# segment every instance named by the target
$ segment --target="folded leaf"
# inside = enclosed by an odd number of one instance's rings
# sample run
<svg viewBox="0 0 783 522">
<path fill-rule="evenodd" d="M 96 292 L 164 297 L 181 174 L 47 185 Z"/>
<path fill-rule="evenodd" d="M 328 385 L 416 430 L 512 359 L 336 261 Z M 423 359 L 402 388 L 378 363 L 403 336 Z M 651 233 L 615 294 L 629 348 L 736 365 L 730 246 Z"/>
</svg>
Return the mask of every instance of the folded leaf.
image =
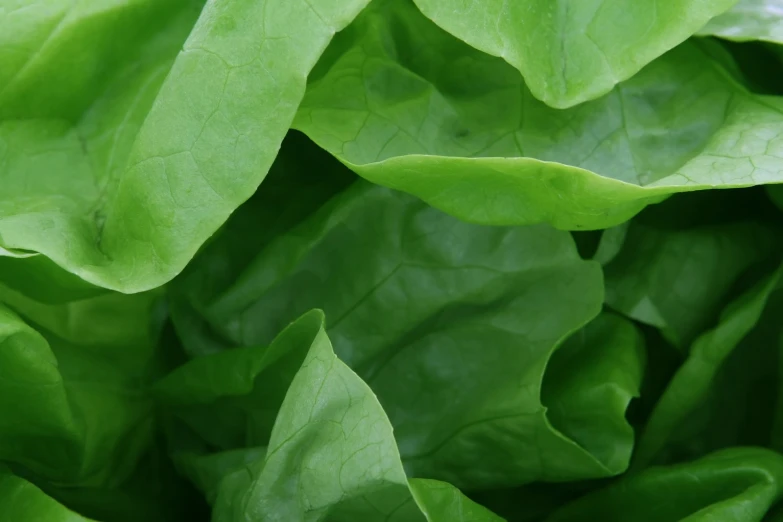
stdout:
<svg viewBox="0 0 783 522">
<path fill-rule="evenodd" d="M 709 194 L 699 198 L 690 197 L 674 198 L 656 208 L 654 213 L 640 215 L 625 226 L 625 240 L 618 254 L 605 265 L 607 305 L 633 319 L 661 329 L 664 336 L 675 345 L 684 348 L 713 323 L 738 280 L 766 260 L 775 258 L 776 233 L 774 228 L 751 216 L 745 217 L 738 212 L 729 218 L 725 214 L 726 199 Z M 715 215 L 692 225 L 684 222 L 688 212 Z M 755 198 L 735 200 L 754 208 L 760 206 Z M 662 214 L 671 215 L 678 224 L 673 226 L 660 218 Z M 614 238 L 610 233 L 606 241 L 613 242 Z"/>
<path fill-rule="evenodd" d="M 724 67 L 730 60 L 714 42 L 687 42 L 664 55 L 603 97 L 567 110 L 553 110 L 532 96 L 515 70 L 501 60 L 481 53 L 438 28 L 407 2 L 375 2 L 358 20 L 336 38 L 315 69 L 294 125 L 367 180 L 416 195 L 430 204 L 468 221 L 497 225 L 548 222 L 565 229 L 603 228 L 621 223 L 649 204 L 677 192 L 783 182 L 780 135 L 783 130 L 782 99 L 751 95 Z"/>
<path fill-rule="evenodd" d="M 163 446 L 157 442 L 137 462 L 133 474 L 119 485 L 107 484 L 94 487 L 73 487 L 68 484 L 57 485 L 39 479 L 36 483 L 46 493 L 64 504 L 74 511 L 100 522 L 139 522 L 206 521 L 209 509 L 200 494 L 182 477 L 178 474 L 168 457 Z"/>
<path fill-rule="evenodd" d="M 609 522 L 668 522 L 676 520 L 686 522 L 760 522 L 781 496 L 783 489 L 783 458 L 780 454 L 759 448 L 735 448 L 713 454 L 694 462 L 667 467 L 651 468 L 638 475 L 631 475 L 601 491 L 583 497 L 547 518 L 547 522 L 570 522 L 599 520 Z"/>
<path fill-rule="evenodd" d="M 16 309 L 27 321 L 0 304 L 0 460 L 22 466 L 43 481 L 75 487 L 116 487 L 130 475 L 151 440 L 152 402 L 144 389 L 154 370 L 154 329 L 151 317 L 155 296 L 148 294 L 129 296 L 113 294 L 63 305 L 42 305 L 8 290 L 2 290 L 0 299 Z"/>
<path fill-rule="evenodd" d="M 603 319 L 568 350 L 585 374 L 554 379 L 548 387 L 546 370 L 569 364 L 569 357 L 551 359 L 556 346 L 597 314 L 602 300 L 600 271 L 596 263 L 581 260 L 569 235 L 544 226 L 521 228 L 489 228 L 463 223 L 437 211 L 408 196 L 362 182 L 353 185 L 297 225 L 265 245 L 252 262 L 237 270 L 230 282 L 222 270 L 223 291 L 212 288 L 209 295 L 190 292 L 193 285 L 230 261 L 220 262 L 264 220 L 228 222 L 224 232 L 172 287 L 175 299 L 190 302 L 188 316 L 173 316 L 180 330 L 195 322 L 192 311 L 198 311 L 209 339 L 220 339 L 224 346 L 245 346 L 247 358 L 261 358 L 267 344 L 291 319 L 317 306 L 327 313 L 327 327 L 339 356 L 371 386 L 392 421 L 406 468 L 412 475 L 440 479 L 461 487 L 482 488 L 541 480 L 562 480 L 618 474 L 626 467 L 633 436 L 624 419 L 625 406 L 637 392 L 643 366 L 642 344 L 632 325 L 616 318 Z M 218 402 L 201 423 L 220 417 L 210 442 L 226 449 L 244 445 L 266 445 L 266 438 L 253 436 L 265 414 L 255 413 L 252 422 L 227 420 L 233 410 Z M 570 428 L 586 422 L 597 422 L 596 432 L 572 438 Z M 196 383 L 214 382 L 220 363 L 210 362 Z M 623 368 L 608 396 L 600 392 L 605 376 Z M 248 427 L 231 431 L 239 438 L 229 445 L 223 425 Z M 247 362 L 245 383 L 264 364 Z M 548 397 L 557 411 L 557 419 L 547 417 Z M 207 342 L 196 340 L 191 353 L 201 353 Z M 581 403 L 573 398 L 590 394 L 595 400 Z"/>
<path fill-rule="evenodd" d="M 199 253 L 199 262 L 189 264 L 173 284 L 177 288 L 170 296 L 170 306 L 177 332 L 187 353 L 194 356 L 217 352 L 233 344 L 224 339 L 203 319 L 200 303 L 208 303 L 217 298 L 233 283 L 238 274 L 247 268 L 262 249 L 278 236 L 287 232 L 310 216 L 330 199 L 355 180 L 356 176 L 299 132 L 291 132 L 286 138 L 264 184 L 264 189 L 259 191 L 233 214 L 229 222 Z"/>
<path fill-rule="evenodd" d="M 665 446 L 675 432 L 682 429 L 699 414 L 713 414 L 716 419 L 726 421 L 730 408 L 726 400 L 717 399 L 709 405 L 710 394 L 719 387 L 716 381 L 724 364 L 731 369 L 744 370 L 746 375 L 751 365 L 741 365 L 729 359 L 735 349 L 751 349 L 740 344 L 758 323 L 771 296 L 778 287 L 783 268 L 765 278 L 730 304 L 723 313 L 718 325 L 698 338 L 692 346 L 687 359 L 675 374 L 651 415 L 643 432 L 634 456 L 634 464 L 639 467 L 649 464 Z M 741 392 L 739 379 L 726 379 L 727 394 L 738 396 Z M 750 402 L 747 397 L 740 401 L 739 409 L 743 412 L 751 409 Z M 708 437 L 716 438 L 717 430 L 699 429 Z M 771 423 L 771 414 L 750 415 L 750 420 L 757 421 L 754 417 L 763 417 Z M 692 437 L 685 437 L 690 446 L 699 448 Z M 723 426 L 721 431 L 725 434 L 730 433 L 736 429 Z M 751 373 L 756 380 L 761 380 L 762 374 L 757 371 Z M 768 342 L 768 336 L 764 335 L 756 344 Z M 773 323 L 773 327 L 779 332 L 780 325 Z M 734 443 L 743 441 L 728 441 Z"/>
<path fill-rule="evenodd" d="M 313 337 L 321 326 L 322 317 L 314 313 L 304 315 L 294 325 L 283 330 L 267 348 L 261 346 L 229 350 L 193 360 L 172 372 L 155 386 L 156 394 L 171 408 L 175 409 L 178 418 L 212 447 L 227 450 L 266 447 L 283 400 L 310 347 Z"/>
<path fill-rule="evenodd" d="M 226 455 L 219 467 L 212 467 L 211 484 L 218 483 L 213 518 L 217 522 L 250 521 L 322 521 L 333 520 L 465 522 L 499 521 L 500 519 L 464 497 L 452 486 L 434 481 L 414 480 L 408 485 L 388 418 L 369 387 L 335 356 L 323 327 L 323 314 L 311 311 L 291 325 L 270 345 L 270 349 L 284 357 L 305 352 L 282 400 L 249 391 L 240 396 L 228 368 L 240 373 L 247 364 L 248 351 L 234 350 L 206 356 L 187 363 L 160 383 L 159 390 L 173 413 L 182 412 L 184 398 L 191 396 L 195 398 L 188 407 L 192 411 L 202 407 L 207 415 L 214 403 L 206 397 L 179 392 L 183 386 L 191 389 L 203 382 L 204 374 L 216 361 L 218 369 L 203 389 L 208 389 L 226 404 L 245 401 L 254 394 L 256 407 L 278 410 L 266 451 L 222 452 L 211 458 Z M 276 375 L 275 368 L 269 367 L 269 371 L 259 370 L 256 386 L 264 386 L 265 380 Z M 224 473 L 222 477 L 215 473 L 220 467 Z"/>
</svg>

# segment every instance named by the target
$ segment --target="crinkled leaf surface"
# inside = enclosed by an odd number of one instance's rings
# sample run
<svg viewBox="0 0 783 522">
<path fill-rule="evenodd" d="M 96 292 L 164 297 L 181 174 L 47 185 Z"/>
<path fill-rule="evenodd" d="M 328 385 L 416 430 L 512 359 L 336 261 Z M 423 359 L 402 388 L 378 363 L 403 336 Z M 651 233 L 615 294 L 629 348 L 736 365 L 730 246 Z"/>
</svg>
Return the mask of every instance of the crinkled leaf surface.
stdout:
<svg viewBox="0 0 783 522">
<path fill-rule="evenodd" d="M 601 98 L 567 110 L 554 110 L 533 97 L 515 70 L 501 60 L 477 51 L 438 28 L 407 2 L 374 2 L 347 30 L 338 35 L 311 76 L 308 91 L 293 125 L 368 180 L 414 194 L 432 205 L 468 221 L 490 224 L 527 224 L 547 221 L 562 229 L 601 228 L 624 222 L 646 205 L 676 192 L 783 182 L 780 135 L 783 130 L 783 102 L 778 98 L 751 95 L 723 65 L 729 60 L 714 42 L 686 42 L 658 59 Z"/>
<path fill-rule="evenodd" d="M 727 39 L 740 41 L 759 40 L 775 43 L 783 43 L 783 2 L 779 0 L 740 0 L 731 9 L 709 21 L 706 26 L 699 31 L 699 35 L 711 35 Z"/>
<path fill-rule="evenodd" d="M 759 522 L 780 497 L 783 490 L 783 457 L 778 453 L 758 448 L 736 448 L 712 454 L 694 462 L 667 467 L 651 468 L 638 475 L 632 475 L 598 492 L 585 496 L 547 518 L 547 522 L 585 522 L 597 520 L 609 522 L 669 522 L 673 521 L 694 522 Z"/>
<path fill-rule="evenodd" d="M 459 486 L 474 487 L 608 475 L 621 471 L 627 463 L 632 435 L 623 418 L 626 404 L 637 391 L 644 361 L 634 327 L 618 319 L 605 319 L 589 334 L 601 356 L 575 347 L 567 352 L 592 372 L 555 379 L 542 398 L 541 381 L 556 345 L 598 313 L 602 299 L 600 271 L 596 263 L 580 260 L 570 235 L 547 227 L 489 228 L 460 222 L 406 195 L 358 181 L 292 229 L 272 241 L 218 293 L 213 287 L 210 297 L 190 290 L 198 280 L 214 278 L 215 271 L 228 282 L 218 261 L 243 234 L 229 231 L 244 224 L 230 221 L 225 230 L 172 288 L 176 300 L 188 301 L 190 311 L 198 310 L 207 330 L 225 346 L 265 346 L 290 319 L 316 306 L 327 312 L 327 327 L 338 355 L 372 387 L 391 419 L 406 467 L 414 475 L 442 479 Z M 598 435 L 578 440 L 559 428 L 575 410 L 591 418 L 606 420 Z M 605 374 L 614 374 L 614 368 L 625 369 L 603 401 L 598 399 Z M 550 422 L 546 414 L 547 396 L 557 402 L 558 420 Z M 576 405 L 571 399 L 592 389 L 595 400 Z M 192 325 L 192 315 L 174 317 Z"/>
<path fill-rule="evenodd" d="M 202 12 L 197 1 L 116 0 L 100 2 L 69 0 L 30 3 L 10 0 L 0 6 L 0 181 L 0 246 L 10 252 L 43 254 L 68 271 L 96 285 L 131 292 L 159 286 L 180 271 L 200 246 L 258 186 L 272 162 L 304 92 L 305 78 L 334 33 L 351 21 L 368 0 L 273 0 L 262 2 L 235 0 L 208 3 Z"/>
<path fill-rule="evenodd" d="M 712 18 L 732 6 L 737 0 L 528 0 L 519 1 L 488 0 L 414 0 L 423 13 L 447 31 L 484 52 L 501 57 L 520 71 L 533 94 L 553 107 L 566 108 L 600 96 L 610 91 L 615 84 L 632 76 L 648 63 L 685 40 Z"/>
</svg>

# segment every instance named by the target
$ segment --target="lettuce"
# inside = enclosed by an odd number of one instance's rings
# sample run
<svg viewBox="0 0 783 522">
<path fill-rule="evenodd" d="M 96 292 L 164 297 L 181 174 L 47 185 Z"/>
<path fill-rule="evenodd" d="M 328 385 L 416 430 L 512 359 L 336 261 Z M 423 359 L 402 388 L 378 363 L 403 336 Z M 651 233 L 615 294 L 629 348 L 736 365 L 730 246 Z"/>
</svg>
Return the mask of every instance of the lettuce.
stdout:
<svg viewBox="0 0 783 522">
<path fill-rule="evenodd" d="M 783 520 L 783 140 L 783 3 L 773 0 L 517 0 L 168 0 L 0 0 L 0 520 L 19 522 L 452 522 L 703 521 L 754 522 Z"/>
<path fill-rule="evenodd" d="M 732 8 L 709 21 L 709 23 L 698 32 L 703 35 L 712 35 L 728 39 L 740 41 L 751 41 L 756 40 L 777 43 L 783 42 L 783 20 L 780 12 L 783 8 L 783 4 L 777 0 L 740 0 Z"/>
</svg>

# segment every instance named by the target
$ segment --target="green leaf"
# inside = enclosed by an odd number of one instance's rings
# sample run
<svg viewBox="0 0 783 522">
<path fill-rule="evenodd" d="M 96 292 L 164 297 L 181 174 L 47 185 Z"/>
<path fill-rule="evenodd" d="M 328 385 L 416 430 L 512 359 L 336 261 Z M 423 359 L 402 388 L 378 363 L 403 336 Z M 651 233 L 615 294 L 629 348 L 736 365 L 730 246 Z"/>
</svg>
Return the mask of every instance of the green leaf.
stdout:
<svg viewBox="0 0 783 522">
<path fill-rule="evenodd" d="M 161 444 L 156 443 L 136 464 L 133 474 L 119 485 L 109 484 L 93 487 L 73 487 L 67 484 L 56 485 L 46 481 L 36 481 L 38 485 L 49 495 L 78 513 L 101 522 L 151 522 L 194 521 L 206 520 L 209 509 L 200 495 L 185 479 L 178 474 Z"/>
<path fill-rule="evenodd" d="M 644 340 L 632 323 L 616 315 L 604 313 L 570 338 L 556 351 L 549 362 L 541 390 L 541 400 L 548 410 L 547 415 L 552 425 L 591 453 L 610 470 L 621 470 L 627 466 L 627 459 L 633 449 L 634 433 L 625 418 L 625 412 L 632 397 L 638 397 L 645 366 Z"/>
<path fill-rule="evenodd" d="M 634 466 L 644 466 L 651 462 L 664 447 L 675 432 L 686 424 L 689 418 L 700 412 L 704 413 L 711 391 L 719 386 L 716 381 L 722 366 L 728 363 L 729 356 L 758 323 L 773 292 L 778 286 L 783 269 L 779 269 L 773 274 L 765 278 L 730 304 L 724 311 L 718 325 L 701 336 L 694 342 L 687 359 L 675 374 L 651 415 L 636 449 Z M 716 400 L 713 406 L 716 416 L 725 418 L 728 406 L 725 401 Z M 730 394 L 738 394 L 740 389 L 736 378 L 725 383 Z M 740 370 L 744 369 L 735 362 L 733 366 Z M 743 401 L 745 410 L 749 407 L 747 402 Z M 708 436 L 710 431 L 703 430 Z M 745 374 L 749 368 L 745 366 Z M 759 373 L 753 372 L 759 378 Z M 765 342 L 766 335 L 761 342 Z"/>
<path fill-rule="evenodd" d="M 215 503 L 221 483 L 226 476 L 234 472 L 245 468 L 265 459 L 267 447 L 253 447 L 228 450 L 207 454 L 200 454 L 193 451 L 183 451 L 181 446 L 183 439 L 174 434 L 172 438 L 176 441 L 173 445 L 176 449 L 172 457 L 179 469 L 181 474 L 187 477 L 204 495 L 211 506 Z"/>
<path fill-rule="evenodd" d="M 12 474 L 4 466 L 0 465 L 0 511 L 5 519 L 14 522 L 88 522 L 90 521 L 69 510 L 48 496 L 32 484 Z"/>
<path fill-rule="evenodd" d="M 197 1 L 118 0 L 110 2 L 51 1 L 30 4 L 13 0 L 0 7 L 0 183 L 0 248 L 42 254 L 67 271 L 96 285 L 132 293 L 156 287 L 178 274 L 200 246 L 261 183 L 292 120 L 305 90 L 305 78 L 335 32 L 347 25 L 369 0 L 272 0 L 260 3 L 247 0 L 209 2 L 202 11 Z"/>
<path fill-rule="evenodd" d="M 290 319 L 316 307 L 326 311 L 328 330 L 339 356 L 371 386 L 391 418 L 406 468 L 414 476 L 442 479 L 459 487 L 484 487 L 518 484 L 538 480 L 563 480 L 619 474 L 627 464 L 633 435 L 624 420 L 625 407 L 637 391 L 643 366 L 640 341 L 632 326 L 618 319 L 602 319 L 574 344 L 589 339 L 593 350 L 563 349 L 592 371 L 546 383 L 560 363 L 551 356 L 558 344 L 598 314 L 602 298 L 600 269 L 596 263 L 580 260 L 570 235 L 547 227 L 489 228 L 463 223 L 403 194 L 360 181 L 341 193 L 300 223 L 262 248 L 254 260 L 225 281 L 221 292 L 215 288 L 204 302 L 190 291 L 192 276 L 173 282 L 172 293 L 190 301 L 190 310 L 198 310 L 209 331 L 226 345 L 243 346 L 255 358 Z M 207 266 L 220 266 L 216 259 L 232 251 L 231 243 L 249 236 L 264 218 L 261 213 L 250 229 L 243 220 L 230 221 L 205 256 Z M 597 422 L 596 432 L 575 440 L 568 431 L 580 422 Z M 233 425 L 224 418 L 232 409 L 218 405 L 215 412 L 202 419 L 225 419 L 212 425 Z M 598 389 L 616 369 L 623 374 L 612 378 L 614 388 L 606 395 Z M 581 403 L 574 397 L 595 388 L 596 402 Z M 557 421 L 547 418 L 548 396 L 558 410 Z M 202 273 L 199 256 L 191 269 L 193 274 Z M 565 427 L 571 414 L 584 417 Z M 209 363 L 208 372 L 218 371 L 219 363 Z M 263 438 L 252 441 L 251 445 L 265 445 Z M 236 430 L 244 437 L 253 430 Z M 204 376 L 195 382 L 215 381 Z M 542 378 L 546 389 L 540 398 Z"/>
<path fill-rule="evenodd" d="M 232 214 L 230 226 L 224 226 L 199 253 L 199 262 L 189 264 L 173 283 L 177 289 L 170 296 L 171 313 L 179 336 L 188 354 L 195 356 L 217 352 L 231 345 L 209 326 L 201 314 L 198 303 L 207 303 L 215 299 L 232 284 L 236 276 L 248 267 L 259 252 L 276 237 L 289 231 L 356 179 L 355 175 L 338 163 L 327 153 L 313 144 L 307 137 L 298 132 L 291 132 L 287 137 L 262 187 L 249 201 Z"/>
<path fill-rule="evenodd" d="M 598 245 L 592 259 L 597 261 L 603 266 L 605 266 L 615 259 L 622 250 L 629 229 L 630 221 L 623 224 L 603 230 L 600 237 Z"/>
<path fill-rule="evenodd" d="M 783 103 L 779 98 L 750 95 L 723 66 L 729 59 L 714 42 L 688 42 L 667 53 L 599 99 L 565 110 L 554 110 L 531 96 L 517 72 L 502 60 L 483 54 L 441 30 L 406 2 L 378 2 L 335 39 L 312 74 L 307 93 L 293 125 L 369 181 L 407 192 L 464 220 L 495 225 L 547 222 L 564 229 L 604 228 L 624 222 L 647 205 L 679 192 L 783 182 L 780 159 Z"/>
<path fill-rule="evenodd" d="M 268 347 L 258 346 L 230 350 L 195 359 L 173 371 L 156 385 L 155 391 L 161 400 L 176 412 L 176 417 L 212 447 L 224 450 L 244 449 L 268 445 L 271 432 L 283 400 L 310 347 L 313 338 L 321 327 L 322 317 L 317 313 L 303 315 L 295 324 L 284 329 Z"/>
<path fill-rule="evenodd" d="M 561 509 L 548 518 L 546 522 L 571 522 L 600 520 L 604 522 L 668 522 L 676 520 L 686 522 L 759 522 L 780 497 L 783 490 L 783 458 L 777 453 L 759 448 L 734 448 L 710 455 L 697 461 L 668 467 L 653 467 L 637 475 L 631 475 L 604 489 L 586 496 Z"/>
<path fill-rule="evenodd" d="M 5 289 L 0 294 L 0 299 L 16 309 L 25 319 L 0 304 L 0 460 L 22 466 L 42 480 L 74 487 L 116 487 L 130 475 L 150 441 L 152 424 L 152 402 L 144 389 L 154 370 L 154 329 L 152 318 L 155 294 L 128 296 L 113 294 L 62 305 L 44 305 Z"/>
<path fill-rule="evenodd" d="M 494 515 L 481 506 L 472 501 L 463 495 L 454 487 L 446 483 L 425 479 L 410 479 L 409 486 L 416 502 L 425 515 L 428 522 L 502 522 L 501 518 Z"/>
<path fill-rule="evenodd" d="M 5 256 L 0 254 L 0 282 L 26 296 L 41 302 L 54 304 L 85 299 L 106 293 L 105 289 L 93 285 L 59 267 L 48 258 L 34 254 L 22 257 L 12 256 Z"/>
<path fill-rule="evenodd" d="M 615 84 L 631 77 L 648 63 L 688 38 L 713 17 L 727 10 L 737 0 L 674 0 L 652 1 L 616 0 L 528 0 L 524 2 L 452 0 L 414 0 L 425 15 L 450 33 L 490 55 L 501 57 L 520 71 L 533 94 L 552 107 L 567 108 L 598 97 L 610 91 Z"/>
<path fill-rule="evenodd" d="M 714 321 L 738 279 L 773 254 L 776 236 L 773 228 L 756 220 L 746 219 L 737 212 L 730 218 L 725 216 L 723 199 L 687 197 L 668 201 L 655 210 L 657 215 L 668 214 L 677 218 L 680 226 L 672 227 L 651 215 L 643 215 L 627 224 L 622 247 L 617 255 L 605 264 L 606 290 L 606 304 L 631 318 L 661 329 L 664 337 L 677 346 L 686 347 Z M 692 226 L 684 222 L 683 216 L 694 209 L 704 213 L 719 214 L 720 218 L 707 220 Z M 609 235 L 607 241 L 615 241 Z"/>
<path fill-rule="evenodd" d="M 779 0 L 740 0 L 731 9 L 709 21 L 699 32 L 700 35 L 710 35 L 731 40 L 741 41 L 760 40 L 779 44 L 783 43 L 783 2 Z"/>
<path fill-rule="evenodd" d="M 267 352 L 232 350 L 191 361 L 163 380 L 158 388 L 170 411 L 179 416 L 202 409 L 206 416 L 215 406 L 214 398 L 220 397 L 224 405 L 246 403 L 249 396 L 254 395 L 253 404 L 260 410 L 275 410 L 276 416 L 266 451 L 244 448 L 186 459 L 185 469 L 192 473 L 198 467 L 203 474 L 192 476 L 214 502 L 214 521 L 221 522 L 248 520 L 333 520 L 467 522 L 500 521 L 497 517 L 464 497 L 452 486 L 434 481 L 413 480 L 409 488 L 388 418 L 369 387 L 335 356 L 323 327 L 323 313 L 311 311 L 289 326 L 274 340 Z M 300 362 L 294 376 L 289 380 L 284 399 L 235 386 L 248 364 L 247 355 L 257 353 L 259 364 L 275 352 L 284 359 L 294 357 Z M 267 380 L 276 376 L 278 367 L 268 366 L 254 371 L 254 387 L 264 387 Z M 190 393 L 194 386 L 211 392 L 212 397 Z M 218 369 L 206 380 L 204 372 L 214 367 Z M 175 437 L 172 442 L 175 447 L 183 441 Z"/>
</svg>

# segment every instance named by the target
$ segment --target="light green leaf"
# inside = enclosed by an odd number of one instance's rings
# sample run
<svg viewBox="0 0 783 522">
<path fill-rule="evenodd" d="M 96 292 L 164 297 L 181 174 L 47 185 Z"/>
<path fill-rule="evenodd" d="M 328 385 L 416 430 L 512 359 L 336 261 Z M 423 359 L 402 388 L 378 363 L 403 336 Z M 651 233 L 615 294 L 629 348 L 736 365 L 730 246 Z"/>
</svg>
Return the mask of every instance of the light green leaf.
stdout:
<svg viewBox="0 0 783 522">
<path fill-rule="evenodd" d="M 202 244 L 261 183 L 292 120 L 304 92 L 306 77 L 334 33 L 349 23 L 369 0 L 229 0 L 209 2 L 202 12 L 198 1 L 113 0 L 104 2 L 61 0 L 33 3 L 9 0 L 0 5 L 0 180 L 0 248 L 41 253 L 62 268 L 96 285 L 132 293 L 158 286 L 177 274 Z"/>
<path fill-rule="evenodd" d="M 688 38 L 713 17 L 727 10 L 737 0 L 529 0 L 514 2 L 499 0 L 414 0 L 424 14 L 444 29 L 482 51 L 502 58 L 519 70 L 535 96 L 553 107 L 566 108 L 598 97 L 610 91 L 615 84 L 632 76 L 648 63 Z"/>
<path fill-rule="evenodd" d="M 335 356 L 324 330 L 320 329 L 314 338 L 309 352 L 286 395 L 272 433 L 266 458 L 262 466 L 257 465 L 238 472 L 251 475 L 246 488 L 235 488 L 232 480 L 225 481 L 217 499 L 214 516 L 215 522 L 228 522 L 236 520 L 302 521 L 337 520 L 394 520 L 394 512 L 409 503 L 410 494 L 389 423 L 375 397 L 366 385 Z M 414 518 L 401 518 L 397 520 L 425 520 L 421 516 Z"/>
<path fill-rule="evenodd" d="M 89 522 L 89 520 L 78 515 L 58 503 L 32 484 L 14 475 L 0 464 L 0 512 L 5 520 L 16 522 Z"/>
<path fill-rule="evenodd" d="M 369 181 L 411 193 L 434 206 L 468 221 L 497 225 L 548 222 L 565 229 L 603 228 L 621 223 L 649 204 L 677 192 L 783 182 L 782 160 L 783 103 L 779 98 L 752 96 L 724 68 L 725 52 L 712 42 L 691 42 L 678 46 L 599 99 L 567 110 L 554 110 L 532 97 L 515 70 L 499 59 L 481 53 L 442 31 L 406 2 L 378 2 L 336 39 L 312 74 L 307 94 L 293 125 Z"/>
<path fill-rule="evenodd" d="M 740 0 L 734 7 L 709 21 L 699 32 L 700 35 L 711 35 L 727 39 L 739 41 L 761 40 L 779 44 L 783 42 L 783 0 Z"/>
<path fill-rule="evenodd" d="M 759 448 L 734 448 L 706 456 L 700 460 L 668 467 L 653 467 L 637 475 L 631 475 L 604 489 L 575 501 L 547 518 L 547 522 L 586 522 L 598 520 L 602 522 L 669 522 L 673 521 L 692 522 L 760 522 L 781 496 L 783 489 L 783 458 L 777 453 Z"/>
</svg>

